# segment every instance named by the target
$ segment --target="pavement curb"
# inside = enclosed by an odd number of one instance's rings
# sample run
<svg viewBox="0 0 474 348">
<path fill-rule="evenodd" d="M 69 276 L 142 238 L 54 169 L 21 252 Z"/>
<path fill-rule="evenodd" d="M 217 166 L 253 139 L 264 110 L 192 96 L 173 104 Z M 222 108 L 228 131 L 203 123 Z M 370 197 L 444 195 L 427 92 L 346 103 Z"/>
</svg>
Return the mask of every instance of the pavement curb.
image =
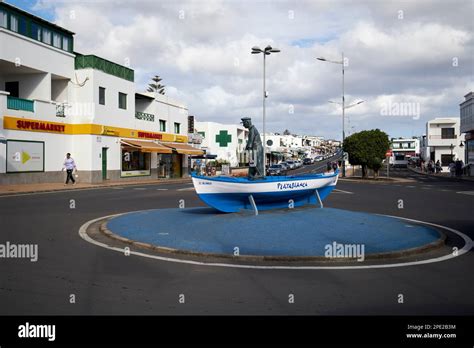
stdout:
<svg viewBox="0 0 474 348">
<path fill-rule="evenodd" d="M 474 182 L 474 178 L 472 179 L 468 179 L 465 177 L 454 177 L 454 178 L 442 175 L 431 174 L 419 171 L 411 167 L 407 167 L 411 172 L 429 177 L 431 177 L 441 179 L 447 181 L 457 182 L 461 181 L 466 182 Z"/>
<path fill-rule="evenodd" d="M 105 221 L 99 223 L 99 231 L 108 237 L 137 247 L 147 249 L 152 251 L 170 254 L 194 256 L 247 261 L 278 261 L 295 262 L 314 261 L 332 263 L 345 263 L 349 262 L 362 263 L 356 258 L 329 258 L 322 256 L 269 256 L 247 255 L 241 255 L 237 256 L 228 254 L 197 252 L 160 246 L 148 243 L 139 242 L 117 235 L 107 228 L 107 222 L 113 218 L 105 218 Z M 436 228 L 436 230 L 439 234 L 439 238 L 433 242 L 419 247 L 407 249 L 399 251 L 382 253 L 376 253 L 364 255 L 364 260 L 370 260 L 393 259 L 410 256 L 423 253 L 429 251 L 440 248 L 445 245 L 446 234 Z M 127 213 L 114 216 L 115 217 L 127 214 Z"/>
<path fill-rule="evenodd" d="M 11 196 L 16 195 L 37 193 L 62 192 L 69 192 L 100 189 L 109 188 L 129 186 L 141 186 L 152 185 L 175 184 L 192 182 L 191 178 L 184 178 L 186 179 L 171 180 L 167 181 L 163 180 L 159 180 L 152 182 L 142 182 L 144 183 L 137 182 L 129 183 L 125 182 L 121 183 L 105 184 L 100 184 L 86 187 L 68 186 L 68 188 L 47 189 L 39 190 L 18 191 L 6 192 L 0 192 L 0 196 Z"/>
<path fill-rule="evenodd" d="M 366 179 L 358 178 L 352 179 L 351 177 L 341 178 L 341 177 L 337 180 L 348 182 L 368 183 L 371 184 L 378 184 L 399 183 L 411 183 L 415 181 L 412 179 L 392 178 L 380 177 L 382 178 L 376 179 L 370 178 Z"/>
</svg>

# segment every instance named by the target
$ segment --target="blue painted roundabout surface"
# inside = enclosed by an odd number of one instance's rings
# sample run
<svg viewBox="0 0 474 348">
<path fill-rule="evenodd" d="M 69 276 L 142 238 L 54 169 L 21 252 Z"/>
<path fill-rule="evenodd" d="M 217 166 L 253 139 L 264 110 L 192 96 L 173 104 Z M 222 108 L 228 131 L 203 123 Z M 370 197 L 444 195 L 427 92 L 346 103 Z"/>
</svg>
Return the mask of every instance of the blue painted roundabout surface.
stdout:
<svg viewBox="0 0 474 348">
<path fill-rule="evenodd" d="M 316 208 L 312 207 L 286 210 L 275 210 L 263 212 L 256 216 L 249 212 L 225 214 L 210 208 L 161 209 L 127 213 L 110 219 L 107 223 L 107 229 L 114 234 L 124 238 L 158 247 L 174 249 L 175 251 L 216 255 L 234 256 L 237 249 L 240 256 L 295 257 L 335 258 L 348 251 L 362 250 L 366 256 L 378 257 L 391 254 L 403 254 L 403 252 L 420 250 L 442 244 L 444 235 L 434 228 L 391 217 L 330 208 Z"/>
</svg>

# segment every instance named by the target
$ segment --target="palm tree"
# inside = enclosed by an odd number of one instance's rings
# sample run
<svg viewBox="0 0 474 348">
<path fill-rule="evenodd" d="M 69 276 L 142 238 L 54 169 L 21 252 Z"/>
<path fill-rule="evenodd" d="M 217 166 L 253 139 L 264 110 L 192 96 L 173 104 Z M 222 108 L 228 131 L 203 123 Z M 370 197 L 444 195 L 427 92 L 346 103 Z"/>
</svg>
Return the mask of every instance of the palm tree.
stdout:
<svg viewBox="0 0 474 348">
<path fill-rule="evenodd" d="M 164 95 L 165 93 L 165 85 L 161 85 L 160 82 L 163 79 L 156 75 L 152 78 L 153 83 L 150 83 L 148 88 L 147 89 L 148 92 L 153 92 L 155 93 Z"/>
</svg>

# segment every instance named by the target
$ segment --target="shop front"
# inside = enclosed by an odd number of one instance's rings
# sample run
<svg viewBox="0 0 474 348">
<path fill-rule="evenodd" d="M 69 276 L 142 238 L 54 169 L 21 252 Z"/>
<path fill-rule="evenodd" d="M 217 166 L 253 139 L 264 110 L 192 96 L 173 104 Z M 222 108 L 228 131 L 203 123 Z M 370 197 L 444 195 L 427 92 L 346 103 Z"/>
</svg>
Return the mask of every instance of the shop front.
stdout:
<svg viewBox="0 0 474 348">
<path fill-rule="evenodd" d="M 154 162 L 152 156 L 156 156 L 157 153 L 160 156 L 172 155 L 172 149 L 152 141 L 142 141 L 123 139 L 121 141 L 121 178 L 127 177 L 150 176 L 152 175 L 152 162 Z"/>
<path fill-rule="evenodd" d="M 158 176 L 162 175 L 162 177 L 173 178 L 185 177 L 189 175 L 188 160 L 188 156 L 197 155 L 203 155 L 204 151 L 193 147 L 187 144 L 181 143 L 164 142 L 161 144 L 165 146 L 169 149 L 172 150 L 172 154 L 163 154 L 159 155 L 158 164 Z"/>
</svg>

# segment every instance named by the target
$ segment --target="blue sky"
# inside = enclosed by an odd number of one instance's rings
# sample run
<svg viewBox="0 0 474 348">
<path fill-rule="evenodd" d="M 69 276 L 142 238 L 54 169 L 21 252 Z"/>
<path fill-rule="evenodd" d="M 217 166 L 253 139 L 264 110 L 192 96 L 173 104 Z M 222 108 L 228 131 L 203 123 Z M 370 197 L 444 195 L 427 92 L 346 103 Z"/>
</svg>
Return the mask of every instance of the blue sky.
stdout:
<svg viewBox="0 0 474 348">
<path fill-rule="evenodd" d="M 424 134 L 426 121 L 435 117 L 459 115 L 459 104 L 473 87 L 474 49 L 472 14 L 474 2 L 468 0 L 407 2 L 395 0 L 387 2 L 366 0 L 352 1 L 222 1 L 214 0 L 192 1 L 118 1 L 114 0 L 84 1 L 23 0 L 8 2 L 75 32 L 75 48 L 78 52 L 95 54 L 121 64 L 129 60 L 136 75 L 137 89 L 144 89 L 150 77 L 156 74 L 162 76 L 168 95 L 185 103 L 198 120 L 237 124 L 243 115 L 261 119 L 262 58 L 250 54 L 250 47 L 257 45 L 263 47 L 269 44 L 282 50 L 267 59 L 267 130 L 278 132 L 288 129 L 295 133 L 321 135 L 333 138 L 341 138 L 341 111 L 327 100 L 341 100 L 340 66 L 315 60 L 318 55 L 338 60 L 342 50 L 348 58 L 346 73 L 346 98 L 348 102 L 364 100 L 363 104 L 347 110 L 346 133 L 379 127 L 394 137 Z M 420 113 L 397 115 L 397 106 L 408 106 Z M 388 115 L 381 111 L 392 108 Z"/>
</svg>

